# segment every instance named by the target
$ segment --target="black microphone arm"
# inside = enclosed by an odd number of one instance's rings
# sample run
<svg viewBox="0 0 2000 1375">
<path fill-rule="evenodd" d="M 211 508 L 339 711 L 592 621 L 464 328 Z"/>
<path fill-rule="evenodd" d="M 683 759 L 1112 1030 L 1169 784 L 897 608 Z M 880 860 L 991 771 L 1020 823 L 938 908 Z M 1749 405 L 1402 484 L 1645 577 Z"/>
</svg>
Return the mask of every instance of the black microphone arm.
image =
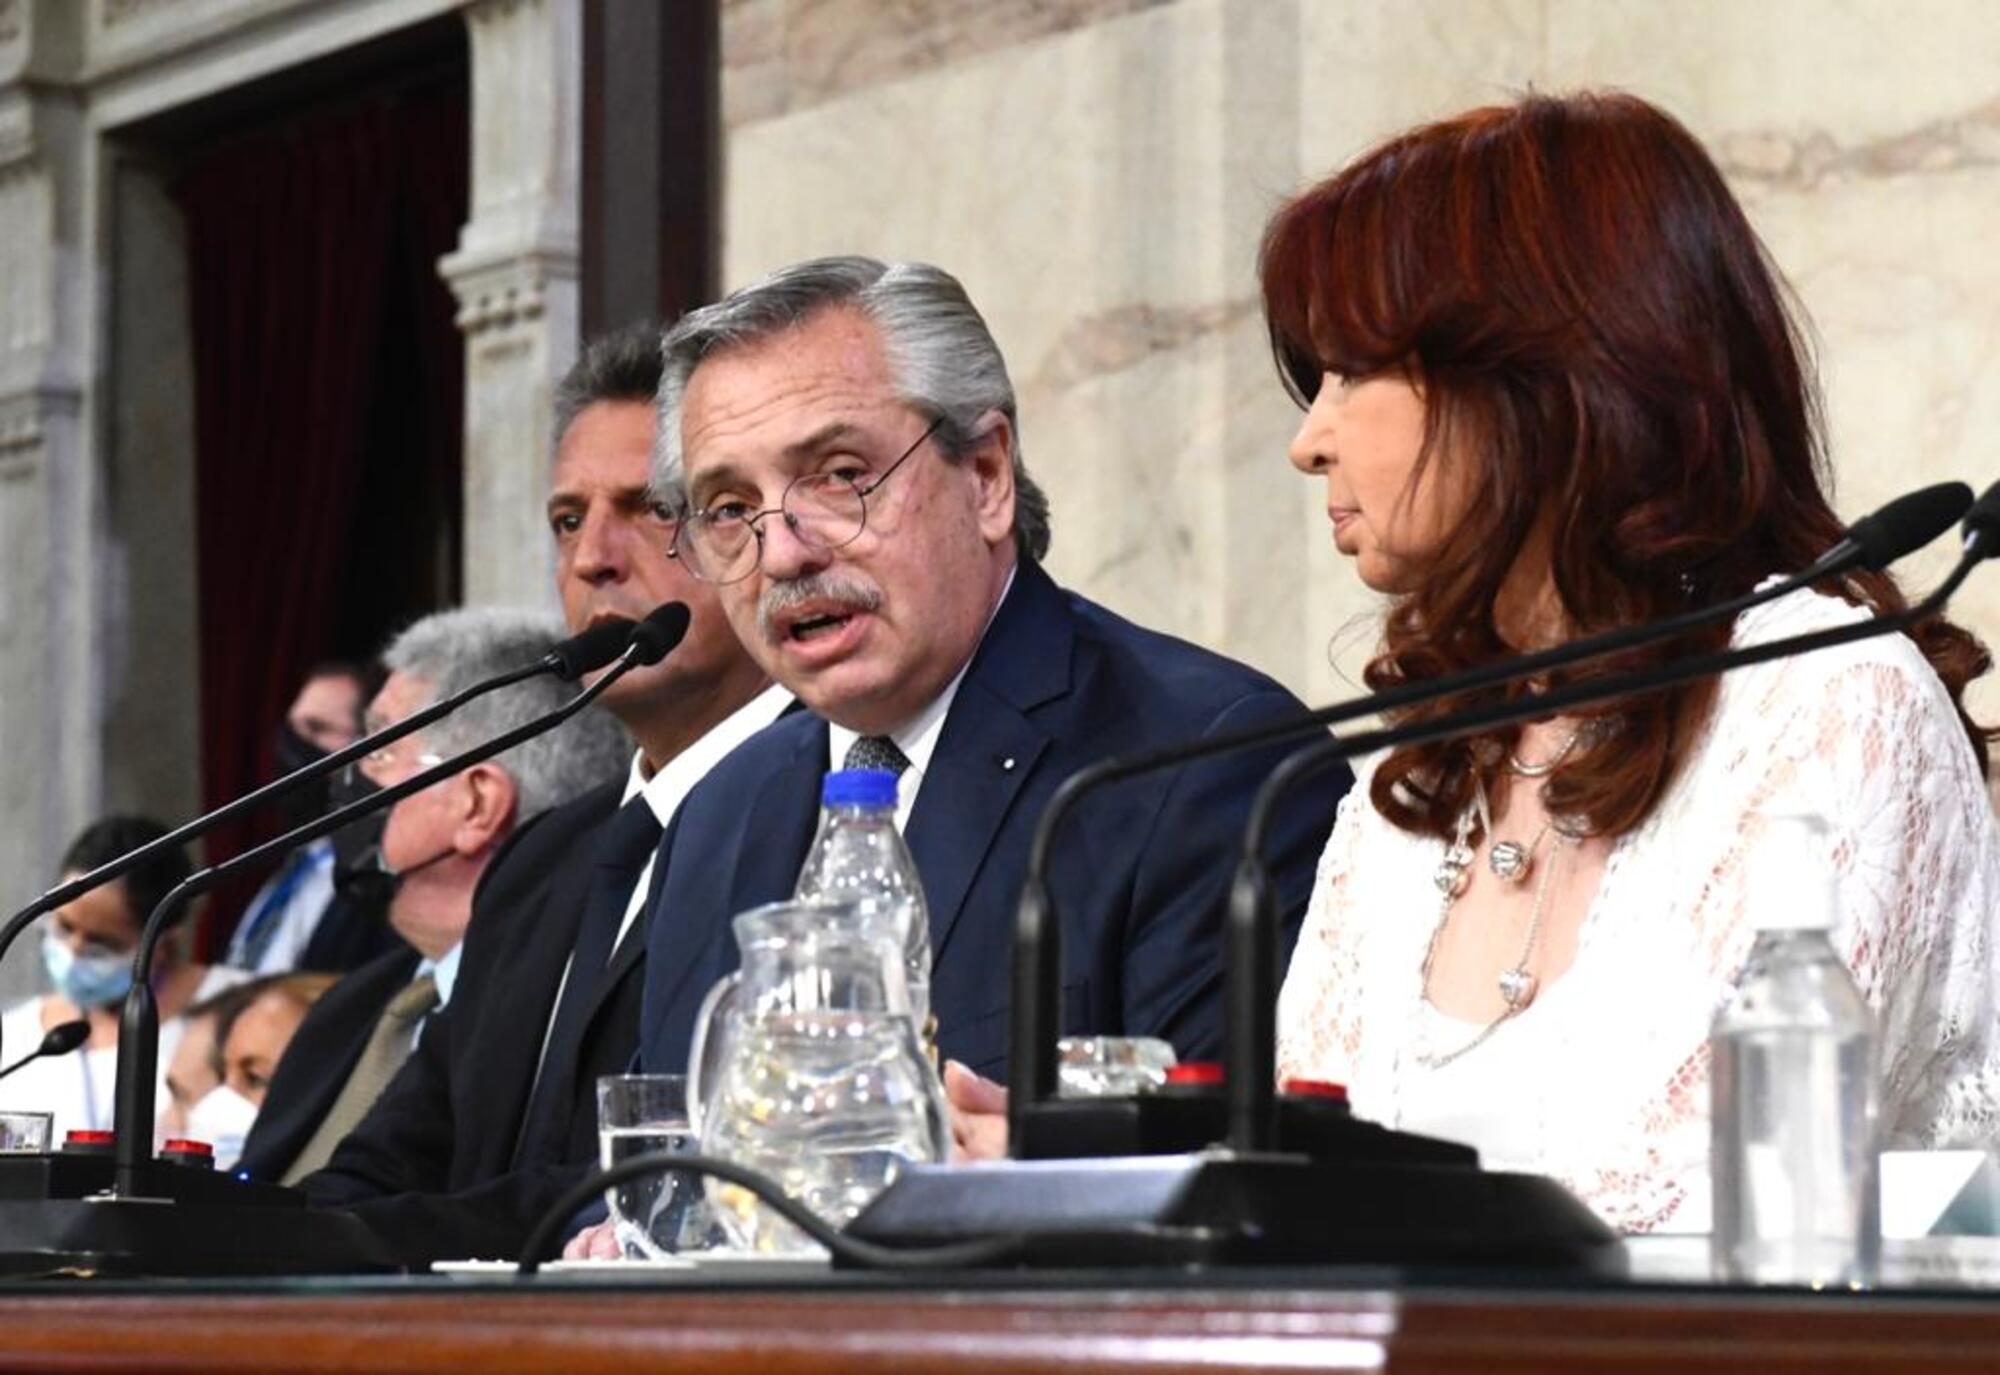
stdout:
<svg viewBox="0 0 2000 1375">
<path fill-rule="evenodd" d="M 0 958 L 29 925 L 44 914 L 114 880 L 159 853 L 191 842 L 245 813 L 286 796 L 458 710 L 472 700 L 536 676 L 551 674 L 569 682 L 613 660 L 629 643 L 636 623 L 621 618 L 599 623 L 553 647 L 537 661 L 484 680 L 326 756 L 262 786 L 72 880 L 52 888 L 0 924 Z"/>
<path fill-rule="evenodd" d="M 1010 1142 L 1020 1141 L 1027 1106 L 1054 1094 L 1057 1081 L 1055 1004 L 1041 1002 L 1042 991 L 1060 984 L 1060 929 L 1046 877 L 1054 835 L 1082 797 L 1102 786 L 1200 760 L 1304 738 L 1345 721 L 1532 677 L 1585 660 L 1672 638 L 1777 599 L 1810 584 L 1860 568 L 1877 571 L 1938 536 L 1964 515 L 1969 533 L 1978 522 L 1989 542 L 2000 541 L 2000 483 L 1974 504 L 1970 487 L 1956 481 L 1936 484 L 1899 497 L 1851 525 L 1845 537 L 1807 569 L 1723 603 L 1682 613 L 1661 621 L 1618 628 L 1527 655 L 1498 660 L 1440 678 L 1411 683 L 1312 710 L 1285 721 L 1103 761 L 1075 772 L 1058 787 L 1039 819 L 1032 839 L 1015 928 L 1010 995 L 1017 1012 L 1011 1019 L 1008 1066 Z"/>
<path fill-rule="evenodd" d="M 118 1043 L 114 1113 L 116 1163 L 113 1192 L 117 1197 L 138 1197 L 138 1171 L 151 1154 L 158 1047 L 158 1011 L 148 976 L 159 939 L 192 899 L 247 868 L 326 835 L 561 724 L 591 704 L 627 671 L 664 659 L 686 633 L 691 616 L 683 602 L 660 607 L 626 635 L 628 642 L 607 673 L 560 707 L 394 785 L 375 792 L 223 862 L 194 873 L 163 897 L 148 916 L 134 958 L 134 979 L 122 1010 Z M 517 674 L 515 680 L 549 670 L 539 666 Z M 426 712 L 417 715 L 433 721 L 436 715 Z"/>
<path fill-rule="evenodd" d="M 1437 720 L 1383 728 L 1311 745 L 1287 757 L 1259 788 L 1249 813 L 1227 918 L 1228 998 L 1225 1026 L 1225 1088 L 1229 1105 L 1229 1148 L 1246 1154 L 1276 1149 L 1275 1029 L 1279 920 L 1262 854 L 1280 799 L 1293 787 L 1355 755 L 1396 746 L 1454 738 L 1498 726 L 1553 715 L 1565 709 L 1648 692 L 1776 659 L 1908 630 L 1937 614 L 1978 563 L 2000 553 L 2000 485 L 1994 486 L 1967 520 L 1964 554 L 1944 582 L 1921 601 L 1905 610 L 1755 645 L 1718 651 L 1632 674 L 1556 689 L 1529 699 L 1482 705 Z"/>
</svg>

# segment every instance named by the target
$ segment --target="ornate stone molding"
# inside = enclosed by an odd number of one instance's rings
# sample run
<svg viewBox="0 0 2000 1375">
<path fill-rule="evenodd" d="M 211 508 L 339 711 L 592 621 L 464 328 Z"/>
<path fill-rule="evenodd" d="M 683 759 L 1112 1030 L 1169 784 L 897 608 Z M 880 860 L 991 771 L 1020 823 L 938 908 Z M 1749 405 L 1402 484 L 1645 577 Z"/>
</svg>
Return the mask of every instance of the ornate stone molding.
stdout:
<svg viewBox="0 0 2000 1375">
<path fill-rule="evenodd" d="M 469 338 L 541 319 L 547 309 L 547 292 L 552 281 L 575 282 L 579 271 L 576 253 L 545 250 L 530 250 L 505 257 L 480 259 L 464 253 L 451 255 L 440 263 L 440 270 L 460 303 L 455 322 Z"/>
</svg>

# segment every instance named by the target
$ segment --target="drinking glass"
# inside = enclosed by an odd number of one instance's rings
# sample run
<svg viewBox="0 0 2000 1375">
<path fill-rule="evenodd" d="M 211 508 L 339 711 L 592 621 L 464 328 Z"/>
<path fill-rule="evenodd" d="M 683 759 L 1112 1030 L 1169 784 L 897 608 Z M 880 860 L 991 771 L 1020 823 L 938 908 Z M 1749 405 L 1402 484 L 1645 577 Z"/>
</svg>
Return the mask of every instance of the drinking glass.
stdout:
<svg viewBox="0 0 2000 1375">
<path fill-rule="evenodd" d="M 1150 1037 L 1082 1036 L 1061 1038 L 1058 1043 L 1058 1095 L 1062 1097 L 1128 1097 L 1157 1091 L 1166 1083 L 1166 1072 L 1178 1062 L 1171 1043 Z"/>
<path fill-rule="evenodd" d="M 657 1259 L 683 1252 L 706 1249 L 718 1244 L 719 1234 L 698 1177 L 682 1172 L 659 1172 L 606 1189 L 606 1202 L 625 1259 Z M 600 1164 L 605 1168 L 642 1154 L 661 1152 L 694 1153 L 697 1141 L 688 1114 L 685 1077 L 677 1075 L 634 1074 L 602 1076 L 597 1081 Z"/>
<path fill-rule="evenodd" d="M 50 1150 L 52 1130 L 52 1113 L 45 1111 L 0 1111 L 0 1153 L 44 1153 Z"/>
</svg>

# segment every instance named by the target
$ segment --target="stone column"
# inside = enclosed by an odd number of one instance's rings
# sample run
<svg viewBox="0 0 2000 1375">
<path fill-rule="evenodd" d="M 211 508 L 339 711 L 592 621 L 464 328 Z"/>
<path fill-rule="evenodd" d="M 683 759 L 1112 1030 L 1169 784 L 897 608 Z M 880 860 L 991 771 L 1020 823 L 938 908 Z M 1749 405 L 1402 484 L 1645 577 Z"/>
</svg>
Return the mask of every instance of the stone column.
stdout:
<svg viewBox="0 0 2000 1375">
<path fill-rule="evenodd" d="M 552 386 L 574 359 L 578 332 L 581 7 L 572 0 L 472 0 L 464 9 L 470 34 L 473 150 L 471 214 L 456 251 L 439 264 L 460 305 L 457 320 L 466 337 L 464 581 L 467 602 L 549 603 L 553 596 L 553 553 L 541 517 L 549 471 Z"/>
<path fill-rule="evenodd" d="M 96 485 L 88 458 L 83 276 L 88 262 L 81 229 L 83 129 L 75 88 L 80 7 L 67 0 L 0 0 L 0 779 L 0 903 L 10 909 L 48 885 L 50 865 L 64 840 L 101 802 L 95 743 L 101 693 L 94 572 Z"/>
</svg>

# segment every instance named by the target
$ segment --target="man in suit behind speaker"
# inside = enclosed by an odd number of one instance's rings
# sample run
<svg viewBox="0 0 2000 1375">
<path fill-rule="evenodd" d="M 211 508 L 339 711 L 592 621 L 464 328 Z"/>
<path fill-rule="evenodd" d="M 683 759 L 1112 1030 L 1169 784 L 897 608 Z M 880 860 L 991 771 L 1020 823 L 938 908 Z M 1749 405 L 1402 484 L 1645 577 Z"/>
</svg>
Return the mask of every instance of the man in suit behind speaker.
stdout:
<svg viewBox="0 0 2000 1375">
<path fill-rule="evenodd" d="M 860 757 L 900 770 L 898 814 L 928 897 L 934 965 L 931 992 L 942 1053 L 986 1075 L 1004 1070 L 1012 922 L 1032 831 L 1055 788 L 1076 769 L 1108 757 L 1283 720 L 1304 710 L 1280 685 L 1243 665 L 1133 624 L 1057 585 L 1040 565 L 1049 545 L 1048 504 L 1021 464 L 1020 426 L 1005 361 L 959 282 L 935 267 L 838 257 L 799 264 L 686 317 L 666 334 L 655 489 L 684 510 L 676 551 L 691 573 L 716 587 L 723 610 L 753 657 L 810 709 L 783 718 L 720 764 L 688 799 L 663 843 L 665 878 L 651 914 L 642 1054 L 648 1070 L 681 1071 L 700 998 L 736 961 L 731 915 L 790 894 L 814 831 L 821 776 Z M 1236 846 L 1254 789 L 1290 748 L 1279 745 L 1107 788 L 1082 804 L 1054 845 L 1051 881 L 1063 918 L 1065 1031 L 1165 1037 L 1184 1058 L 1215 1058 L 1221 1049 L 1221 919 Z M 1292 795 L 1272 831 L 1271 861 L 1290 950 L 1346 772 Z"/>
<path fill-rule="evenodd" d="M 688 791 L 715 761 L 777 716 L 791 701 L 742 649 L 707 588 L 668 555 L 674 527 L 647 492 L 661 364 L 658 327 L 640 325 L 590 342 L 556 390 L 556 455 L 546 507 L 566 621 L 575 632 L 607 616 L 641 617 L 663 601 L 684 600 L 694 614 L 687 639 L 659 665 L 629 673 L 600 700 L 637 745 L 618 777 L 521 828 L 492 865 L 476 896 L 455 995 L 374 1109 L 304 1188 L 316 1203 L 352 1209 L 411 1265 L 449 1257 L 514 1255 L 540 1213 L 596 1154 L 595 1080 L 628 1068 L 636 1049 L 645 951 L 643 920 L 658 836 Z"/>
<path fill-rule="evenodd" d="M 345 1134 L 358 1124 L 409 1054 L 427 1016 L 450 1000 L 475 887 L 501 845 L 522 820 L 568 801 L 616 768 L 625 744 L 615 722 L 594 708 L 551 731 L 399 801 L 380 816 L 372 876 L 389 893 L 386 916 L 402 944 L 343 978 L 312 1006 L 279 1063 L 243 1151 L 242 1168 L 255 1178 L 294 1184 L 324 1164 Z M 378 731 L 489 676 L 538 661 L 563 634 L 562 623 L 541 613 L 495 607 L 439 612 L 402 631 L 384 656 L 390 675 L 367 709 L 367 728 Z M 450 756 L 558 706 L 574 689 L 543 675 L 476 699 L 452 715 L 366 757 L 359 767 L 361 791 L 395 785 Z"/>
</svg>

